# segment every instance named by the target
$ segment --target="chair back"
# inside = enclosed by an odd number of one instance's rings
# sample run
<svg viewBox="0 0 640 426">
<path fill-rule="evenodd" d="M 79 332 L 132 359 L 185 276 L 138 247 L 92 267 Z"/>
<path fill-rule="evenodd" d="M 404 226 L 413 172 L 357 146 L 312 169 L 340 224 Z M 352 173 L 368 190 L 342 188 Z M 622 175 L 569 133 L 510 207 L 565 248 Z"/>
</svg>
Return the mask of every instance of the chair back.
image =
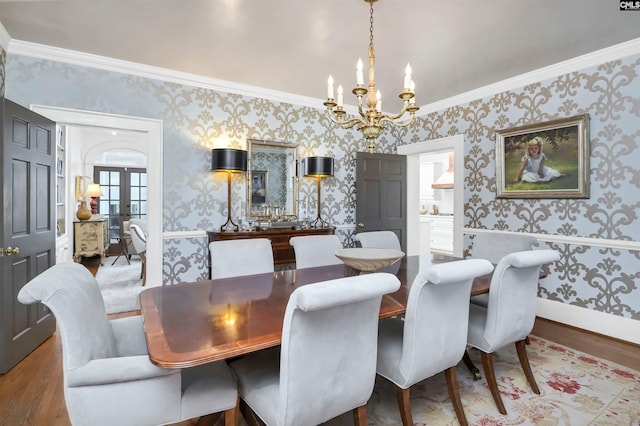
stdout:
<svg viewBox="0 0 640 426">
<path fill-rule="evenodd" d="M 405 381 L 404 386 L 410 386 L 455 365 L 461 360 L 466 348 L 469 310 L 469 299 L 473 278 L 492 272 L 493 266 L 489 261 L 481 259 L 469 259 L 439 264 L 419 273 L 412 284 L 409 293 L 404 321 L 402 354 L 399 365 L 400 372 Z M 379 352 L 384 353 L 382 348 Z"/>
<path fill-rule="evenodd" d="M 343 248 L 342 244 L 336 235 L 312 235 L 308 236 L 298 236 L 290 238 L 290 245 L 293 246 L 296 260 L 296 268 L 301 269 L 313 267 L 340 264 L 343 262 L 335 256 L 335 251 Z"/>
<path fill-rule="evenodd" d="M 130 228 L 130 220 L 125 220 L 127 221 L 122 221 L 121 230 L 120 228 L 121 234 L 121 238 L 126 248 L 128 255 L 133 255 L 137 254 L 132 242 L 130 234 L 131 233 Z"/>
<path fill-rule="evenodd" d="M 502 258 L 494 270 L 490 287 L 489 296 L 483 335 L 489 347 L 485 352 L 491 352 L 508 344 L 525 339 L 531 331 L 535 322 L 538 284 L 541 267 L 546 264 L 554 262 L 560 259 L 560 255 L 554 250 L 529 250 L 510 254 Z"/>
<path fill-rule="evenodd" d="M 42 303 L 50 309 L 55 317 L 59 328 L 62 345 L 63 363 L 63 369 L 65 376 L 70 371 L 80 368 L 92 360 L 117 356 L 117 349 L 112 329 L 108 321 L 101 292 L 95 279 L 85 266 L 74 262 L 64 262 L 55 265 L 43 272 L 27 283 L 18 293 L 18 299 L 22 304 Z"/>
<path fill-rule="evenodd" d="M 146 218 L 133 218 L 131 219 L 130 220 L 130 224 L 135 225 L 137 225 L 141 230 L 144 235 L 148 235 L 147 222 Z"/>
<path fill-rule="evenodd" d="M 146 251 L 146 236 L 143 231 L 137 224 L 131 223 L 130 226 L 130 237 L 137 254 L 144 254 Z"/>
<path fill-rule="evenodd" d="M 362 232 L 355 235 L 355 240 L 360 242 L 360 245 L 365 248 L 379 248 L 388 249 L 401 250 L 401 245 L 397 235 L 392 231 L 372 231 L 370 232 Z"/>
<path fill-rule="evenodd" d="M 124 221 L 122 221 L 121 230 L 121 237 L 128 237 L 130 233 L 130 226 L 131 222 L 128 220 Z"/>
<path fill-rule="evenodd" d="M 302 286 L 292 293 L 287 306 L 283 325 L 280 362 L 279 397 L 277 412 L 277 425 L 317 425 L 348 411 L 366 404 L 372 393 L 376 374 L 376 362 L 378 321 L 381 299 L 384 294 L 396 291 L 401 284 L 395 275 L 386 273 L 375 273 L 333 280 Z"/>
<path fill-rule="evenodd" d="M 211 267 L 211 278 L 215 279 L 274 272 L 274 259 L 271 241 L 265 238 L 258 238 L 254 239 L 246 239 L 215 241 L 210 243 L 209 247 Z"/>
<path fill-rule="evenodd" d="M 529 235 L 498 232 L 494 231 L 480 233 L 474 236 L 471 257 L 477 259 L 484 259 L 488 260 L 496 266 L 503 257 L 511 253 L 528 250 L 532 250 L 533 246 L 537 244 L 537 238 Z"/>
</svg>

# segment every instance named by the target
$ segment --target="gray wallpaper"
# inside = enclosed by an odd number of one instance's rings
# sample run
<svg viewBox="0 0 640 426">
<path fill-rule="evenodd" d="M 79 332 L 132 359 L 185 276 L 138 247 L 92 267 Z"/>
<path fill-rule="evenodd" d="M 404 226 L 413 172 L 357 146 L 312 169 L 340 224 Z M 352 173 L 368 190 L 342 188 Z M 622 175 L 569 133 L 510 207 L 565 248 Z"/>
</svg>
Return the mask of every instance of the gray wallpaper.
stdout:
<svg viewBox="0 0 640 426">
<path fill-rule="evenodd" d="M 640 56 L 636 55 L 460 105 L 420 118 L 410 128 L 389 128 L 378 140 L 379 152 L 394 153 L 396 146 L 462 133 L 465 139 L 465 226 L 471 228 L 523 231 L 543 234 L 592 238 L 597 243 L 582 245 L 548 243 L 564 256 L 542 283 L 541 297 L 629 318 L 640 319 L 640 252 L 598 245 L 598 239 L 637 241 L 640 228 L 637 213 L 640 202 L 640 169 L 638 165 L 640 133 Z M 210 172 L 210 149 L 214 147 L 246 148 L 247 138 L 299 143 L 299 158 L 314 155 L 327 155 L 335 158 L 335 177 L 323 180 L 323 217 L 335 224 L 353 225 L 355 212 L 355 152 L 366 150 L 366 144 L 357 131 L 336 129 L 326 116 L 321 104 L 315 109 L 55 62 L 8 54 L 6 61 L 6 96 L 24 105 L 34 103 L 79 109 L 162 119 L 164 124 L 164 174 L 162 185 L 164 189 L 163 223 L 165 232 L 215 229 L 226 220 L 226 179 L 212 179 Z M 591 198 L 582 200 L 524 200 L 495 198 L 495 130 L 586 113 L 591 116 Z M 164 284 L 201 279 L 207 275 L 205 238 L 181 238 L 164 240 Z M 315 212 L 315 180 L 302 178 L 300 182 L 300 203 L 308 202 L 311 213 Z M 243 199 L 245 186 L 241 176 L 234 177 L 234 199 Z M 346 246 L 353 244 L 351 231 L 339 231 Z M 240 207 L 234 204 L 236 218 Z"/>
<path fill-rule="evenodd" d="M 606 240 L 637 241 L 640 234 L 638 211 L 640 204 L 640 167 L 637 160 L 640 156 L 640 57 L 636 55 L 526 86 L 517 90 L 501 93 L 431 114 L 422 120 L 419 127 L 397 138 L 400 144 L 460 134 L 465 137 L 465 226 L 469 228 L 504 230 Z M 495 132 L 506 128 L 573 116 L 588 113 L 590 117 L 590 198 L 577 200 L 563 199 L 496 199 Z M 551 277 L 541 281 L 540 297 L 634 319 L 640 319 L 640 251 L 608 247 L 597 242 L 587 245 L 548 243 L 549 247 L 562 252 L 562 260 L 553 267 Z"/>
</svg>

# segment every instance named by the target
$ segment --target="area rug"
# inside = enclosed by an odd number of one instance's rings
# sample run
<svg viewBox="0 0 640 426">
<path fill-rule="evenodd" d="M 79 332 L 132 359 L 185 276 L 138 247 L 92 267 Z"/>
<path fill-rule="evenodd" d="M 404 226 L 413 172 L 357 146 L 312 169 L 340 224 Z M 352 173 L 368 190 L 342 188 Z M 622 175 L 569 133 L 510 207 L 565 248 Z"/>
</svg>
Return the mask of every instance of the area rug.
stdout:
<svg viewBox="0 0 640 426">
<path fill-rule="evenodd" d="M 105 265 L 99 267 L 96 275 L 96 279 L 101 290 L 104 301 L 107 314 L 126 312 L 139 310 L 139 293 L 146 288 L 142 286 L 142 281 L 140 277 L 142 263 L 139 258 L 132 257 L 130 266 L 123 257 L 117 260 L 116 265 L 110 265 L 108 257 L 105 261 Z"/>
<path fill-rule="evenodd" d="M 486 426 L 519 425 L 569 426 L 597 425 L 634 426 L 640 425 L 640 372 L 579 352 L 543 339 L 532 337 L 527 351 L 541 394 L 537 395 L 531 391 L 519 364 L 514 346 L 503 348 L 494 354 L 495 370 L 502 398 L 508 413 L 502 416 L 497 409 L 484 379 L 473 381 L 472 376 L 461 362 L 457 370 L 460 394 L 469 425 Z M 436 425 L 459 425 L 449 399 L 444 375 L 440 374 L 415 385 L 411 389 L 411 402 L 414 426 Z M 368 425 L 400 426 L 401 422 L 394 388 L 385 380 L 378 377 L 373 394 L 367 405 Z M 325 424 L 332 426 L 353 425 L 353 417 L 349 412 Z M 470 351 L 471 358 L 482 371 L 480 357 L 478 351 Z"/>
</svg>

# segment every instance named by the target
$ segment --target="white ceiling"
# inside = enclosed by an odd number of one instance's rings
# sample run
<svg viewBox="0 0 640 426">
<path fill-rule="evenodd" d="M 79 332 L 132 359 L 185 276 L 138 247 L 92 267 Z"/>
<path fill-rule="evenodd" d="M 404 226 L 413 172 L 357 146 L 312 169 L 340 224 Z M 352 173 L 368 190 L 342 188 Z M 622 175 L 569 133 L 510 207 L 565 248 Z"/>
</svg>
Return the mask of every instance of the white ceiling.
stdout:
<svg viewBox="0 0 640 426">
<path fill-rule="evenodd" d="M 326 98 L 326 81 L 329 74 L 346 89 L 345 104 L 355 104 L 350 92 L 355 82 L 355 64 L 359 57 L 366 61 L 369 38 L 369 5 L 365 0 L 136 0 L 16 1 L 0 0 L 0 21 L 12 39 L 90 53 L 318 99 Z M 618 0 L 381 0 L 374 4 L 374 42 L 377 56 L 376 81 L 383 95 L 384 110 L 394 111 L 399 104 L 396 99 L 402 85 L 405 65 L 411 62 L 419 105 L 427 104 L 607 47 L 640 37 L 640 12 L 620 11 Z"/>
</svg>

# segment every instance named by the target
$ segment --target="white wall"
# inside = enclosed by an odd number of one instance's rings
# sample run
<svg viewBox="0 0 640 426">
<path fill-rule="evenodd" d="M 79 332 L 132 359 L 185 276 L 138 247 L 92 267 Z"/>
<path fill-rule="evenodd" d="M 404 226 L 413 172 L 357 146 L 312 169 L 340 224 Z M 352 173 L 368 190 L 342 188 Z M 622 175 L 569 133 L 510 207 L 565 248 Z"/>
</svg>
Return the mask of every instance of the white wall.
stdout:
<svg viewBox="0 0 640 426">
<path fill-rule="evenodd" d="M 445 171 L 448 169 L 449 156 L 448 152 L 421 154 L 420 157 L 420 211 L 426 209 L 429 213 L 433 212 L 433 205 L 437 205 L 440 213 L 454 214 L 454 191 L 451 189 L 435 189 L 431 188 L 432 183 Z"/>
</svg>

